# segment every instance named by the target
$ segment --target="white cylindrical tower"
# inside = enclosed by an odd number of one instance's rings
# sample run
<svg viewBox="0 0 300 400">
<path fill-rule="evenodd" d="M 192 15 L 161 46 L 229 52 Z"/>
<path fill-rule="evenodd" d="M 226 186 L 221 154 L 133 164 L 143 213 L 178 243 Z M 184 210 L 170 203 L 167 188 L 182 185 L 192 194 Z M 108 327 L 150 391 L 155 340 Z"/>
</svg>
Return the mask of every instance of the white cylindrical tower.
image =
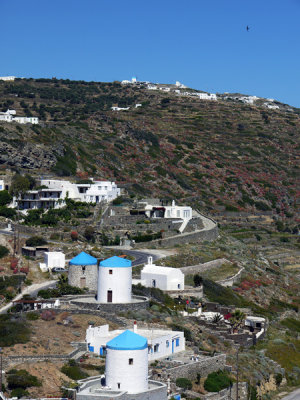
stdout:
<svg viewBox="0 0 300 400">
<path fill-rule="evenodd" d="M 98 284 L 97 301 L 100 303 L 131 303 L 132 283 L 132 268 L 131 261 L 117 256 L 114 256 L 110 258 L 100 262 L 98 276 Z"/>
<path fill-rule="evenodd" d="M 106 383 L 112 390 L 117 390 L 126 391 L 131 394 L 147 391 L 148 389 L 148 348 L 147 339 L 131 331 L 127 330 L 107 343 L 106 348 L 107 352 L 105 373 Z"/>
</svg>

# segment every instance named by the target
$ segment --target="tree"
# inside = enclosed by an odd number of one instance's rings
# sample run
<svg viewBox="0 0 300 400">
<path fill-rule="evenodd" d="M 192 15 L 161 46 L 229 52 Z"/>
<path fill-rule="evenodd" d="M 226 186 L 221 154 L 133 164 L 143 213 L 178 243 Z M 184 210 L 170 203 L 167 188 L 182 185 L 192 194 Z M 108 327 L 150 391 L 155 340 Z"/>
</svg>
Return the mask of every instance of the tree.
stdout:
<svg viewBox="0 0 300 400">
<path fill-rule="evenodd" d="M 8 191 L 7 190 L 3 190 L 1 191 L 0 192 L 0 206 L 4 206 L 8 204 L 12 201 L 12 197 Z"/>
<path fill-rule="evenodd" d="M 95 232 L 93 227 L 91 226 L 87 226 L 84 232 L 84 237 L 89 241 L 95 242 L 95 238 L 94 234 Z"/>
<path fill-rule="evenodd" d="M 25 176 L 23 176 L 19 174 L 15 174 L 13 178 L 12 177 L 12 182 L 10 190 L 10 194 L 19 198 L 26 192 L 29 190 L 30 190 L 30 180 Z"/>
<path fill-rule="evenodd" d="M 26 240 L 26 246 L 33 247 L 46 245 L 47 243 L 47 242 L 44 238 L 37 236 L 33 236 Z"/>
<path fill-rule="evenodd" d="M 202 285 L 203 279 L 199 274 L 195 274 L 193 277 L 194 285 L 196 287 L 198 287 Z"/>
<path fill-rule="evenodd" d="M 235 312 L 231 314 L 231 316 L 228 321 L 229 321 L 231 328 L 231 332 L 234 333 L 243 323 L 245 318 L 245 314 L 239 310 L 236 310 Z"/>
</svg>

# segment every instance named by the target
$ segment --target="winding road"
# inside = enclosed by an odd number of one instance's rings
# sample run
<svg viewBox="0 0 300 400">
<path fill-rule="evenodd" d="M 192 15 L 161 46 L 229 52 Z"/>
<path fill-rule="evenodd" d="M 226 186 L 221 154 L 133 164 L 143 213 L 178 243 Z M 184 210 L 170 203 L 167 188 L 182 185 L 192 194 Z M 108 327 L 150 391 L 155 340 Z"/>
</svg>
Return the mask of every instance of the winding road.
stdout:
<svg viewBox="0 0 300 400">
<path fill-rule="evenodd" d="M 300 400 L 300 388 L 299 388 L 288 395 L 282 398 L 281 400 Z"/>
</svg>

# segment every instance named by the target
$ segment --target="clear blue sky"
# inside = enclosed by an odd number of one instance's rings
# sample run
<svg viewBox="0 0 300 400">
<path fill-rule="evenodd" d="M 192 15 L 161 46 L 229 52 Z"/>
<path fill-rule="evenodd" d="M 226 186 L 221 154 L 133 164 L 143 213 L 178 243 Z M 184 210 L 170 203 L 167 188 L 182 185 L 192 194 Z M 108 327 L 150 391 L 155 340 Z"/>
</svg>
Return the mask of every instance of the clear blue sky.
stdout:
<svg viewBox="0 0 300 400">
<path fill-rule="evenodd" d="M 173 83 L 177 80 L 191 87 L 212 92 L 236 92 L 274 98 L 300 108 L 300 0 L 117 0 L 0 0 L 1 17 L 0 30 L 1 42 L 0 75 L 15 75 L 19 77 L 53 77 L 80 80 L 109 81 L 128 79 L 135 75 L 140 80 L 148 80 L 152 82 Z M 248 24 L 251 31 L 245 31 Z"/>
</svg>

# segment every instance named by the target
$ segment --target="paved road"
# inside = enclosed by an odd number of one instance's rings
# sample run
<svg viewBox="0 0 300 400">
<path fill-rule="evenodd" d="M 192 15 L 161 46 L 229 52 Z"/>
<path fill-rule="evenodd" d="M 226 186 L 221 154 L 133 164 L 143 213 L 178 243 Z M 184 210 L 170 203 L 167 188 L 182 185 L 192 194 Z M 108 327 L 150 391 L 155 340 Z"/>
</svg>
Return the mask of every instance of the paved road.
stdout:
<svg viewBox="0 0 300 400">
<path fill-rule="evenodd" d="M 147 260 L 149 256 L 152 256 L 154 261 L 160 258 L 162 258 L 157 255 L 155 255 L 149 252 L 144 252 L 132 250 L 122 250 L 123 253 L 127 255 L 135 258 L 135 259 L 132 263 L 132 267 L 147 263 Z"/>
<path fill-rule="evenodd" d="M 294 391 L 288 395 L 282 398 L 281 400 L 300 400 L 300 389 L 298 389 Z"/>
</svg>

